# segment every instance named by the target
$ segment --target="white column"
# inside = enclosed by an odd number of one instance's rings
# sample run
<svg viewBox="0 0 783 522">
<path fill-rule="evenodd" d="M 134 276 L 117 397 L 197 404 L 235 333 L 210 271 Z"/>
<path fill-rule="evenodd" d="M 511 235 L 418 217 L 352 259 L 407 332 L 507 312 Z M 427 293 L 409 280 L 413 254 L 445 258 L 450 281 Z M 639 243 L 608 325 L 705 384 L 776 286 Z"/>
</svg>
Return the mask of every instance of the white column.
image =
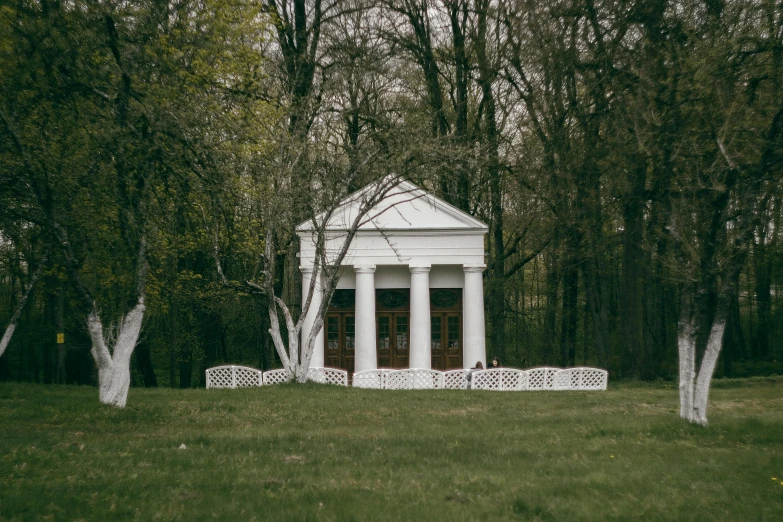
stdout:
<svg viewBox="0 0 783 522">
<path fill-rule="evenodd" d="M 355 332 L 356 336 L 355 353 L 355 372 L 373 369 L 377 369 L 375 296 L 374 275 L 375 265 L 358 265 L 353 267 L 356 275 L 355 318 Z"/>
<path fill-rule="evenodd" d="M 315 286 L 311 303 L 304 321 L 301 332 L 301 343 L 302 351 L 315 321 L 322 301 L 322 296 L 323 288 L 319 279 Z M 310 367 L 324 367 L 324 330 L 322 326 L 318 333 L 314 344 Z M 302 307 L 306 302 L 313 271 L 313 266 L 300 267 L 302 274 Z"/>
<path fill-rule="evenodd" d="M 410 297 L 410 352 L 409 367 L 431 369 L 431 328 L 430 309 L 429 280 L 430 264 L 413 265 L 409 266 L 411 274 Z"/>
<path fill-rule="evenodd" d="M 465 369 L 472 368 L 479 360 L 486 369 L 485 324 L 484 314 L 483 283 L 482 273 L 487 266 L 483 265 L 464 265 L 463 316 L 463 365 Z"/>
</svg>

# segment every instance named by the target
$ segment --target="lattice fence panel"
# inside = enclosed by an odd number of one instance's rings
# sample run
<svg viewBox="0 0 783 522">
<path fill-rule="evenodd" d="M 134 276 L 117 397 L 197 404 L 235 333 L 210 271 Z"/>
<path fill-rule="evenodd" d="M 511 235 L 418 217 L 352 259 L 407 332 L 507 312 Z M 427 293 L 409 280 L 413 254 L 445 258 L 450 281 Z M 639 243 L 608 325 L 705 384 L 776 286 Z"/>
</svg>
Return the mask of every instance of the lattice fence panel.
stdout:
<svg viewBox="0 0 783 522">
<path fill-rule="evenodd" d="M 491 369 L 475 371 L 472 375 L 472 379 L 471 388 L 479 390 L 506 391 L 522 391 L 527 389 L 529 376 L 525 370 L 505 368 L 491 368 Z"/>
<path fill-rule="evenodd" d="M 443 389 L 443 373 L 437 370 L 425 369 L 409 369 L 410 389 Z"/>
<path fill-rule="evenodd" d="M 324 374 L 326 379 L 326 383 L 329 384 L 341 386 L 348 386 L 348 372 L 344 370 L 331 368 L 324 368 Z"/>
<path fill-rule="evenodd" d="M 570 368 L 559 371 L 555 375 L 553 386 L 553 390 L 582 390 L 582 380 L 583 368 L 576 367 L 578 368 Z"/>
<path fill-rule="evenodd" d="M 443 372 L 443 389 L 467 389 L 467 378 L 468 370 L 451 370 L 449 371 Z"/>
<path fill-rule="evenodd" d="M 573 372 L 569 369 L 564 369 L 557 372 L 554 377 L 553 384 L 553 390 L 572 390 L 572 376 Z"/>
<path fill-rule="evenodd" d="M 471 388 L 475 390 L 493 390 L 497 391 L 501 390 L 502 384 L 502 369 L 489 369 L 476 371 L 472 375 Z"/>
<path fill-rule="evenodd" d="M 585 367 L 580 368 L 581 372 L 580 390 L 598 390 L 603 391 L 607 389 L 608 375 L 608 371 L 596 368 Z"/>
<path fill-rule="evenodd" d="M 261 371 L 251 368 L 239 366 L 234 366 L 233 368 L 235 375 L 235 383 L 236 387 L 255 387 L 260 386 L 263 384 Z"/>
<path fill-rule="evenodd" d="M 523 370 L 503 368 L 505 369 L 501 369 L 502 383 L 502 390 L 507 391 L 523 391 L 528 389 L 528 380 L 529 376 L 527 372 Z"/>
<path fill-rule="evenodd" d="M 326 384 L 326 377 L 324 371 L 323 373 L 324 368 L 316 367 L 311 367 L 308 371 L 308 380 L 321 384 Z"/>
<path fill-rule="evenodd" d="M 207 388 L 219 389 L 224 388 L 233 388 L 232 370 L 231 366 L 220 366 L 212 368 L 206 370 L 207 380 Z"/>
<path fill-rule="evenodd" d="M 581 390 L 581 368 L 573 368 L 570 373 L 570 388 L 574 390 Z"/>
<path fill-rule="evenodd" d="M 554 381 L 554 375 L 561 370 L 560 368 L 548 367 L 541 367 L 528 370 L 529 375 L 528 390 L 545 390 L 552 389 Z"/>
<path fill-rule="evenodd" d="M 309 369 L 308 378 L 309 380 L 323 384 L 329 384 L 341 386 L 348 386 L 348 376 L 347 371 L 333 368 L 325 368 L 315 367 Z"/>
<path fill-rule="evenodd" d="M 279 384 L 291 380 L 293 376 L 288 370 L 284 369 L 279 369 L 275 370 L 270 370 L 263 373 L 263 385 L 270 385 Z"/>
<path fill-rule="evenodd" d="M 353 387 L 373 389 L 380 389 L 384 387 L 385 379 L 385 374 L 390 372 L 387 370 L 378 369 L 374 370 L 368 370 L 357 372 L 353 374 Z"/>
<path fill-rule="evenodd" d="M 386 373 L 385 378 L 385 389 L 394 390 L 406 390 L 411 389 L 412 385 L 410 373 L 408 370 L 397 370 Z"/>
</svg>

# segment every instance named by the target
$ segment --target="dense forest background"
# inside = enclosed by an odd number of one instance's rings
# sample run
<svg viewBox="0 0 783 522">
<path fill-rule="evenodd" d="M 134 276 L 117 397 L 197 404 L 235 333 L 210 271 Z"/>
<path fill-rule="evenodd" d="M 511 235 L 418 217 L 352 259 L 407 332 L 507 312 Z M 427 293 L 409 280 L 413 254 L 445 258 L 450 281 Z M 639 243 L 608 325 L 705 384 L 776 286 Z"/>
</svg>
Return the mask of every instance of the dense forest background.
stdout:
<svg viewBox="0 0 783 522">
<path fill-rule="evenodd" d="M 145 255 L 147 316 L 132 363 L 135 386 L 204 386 L 204 369 L 220 363 L 243 363 L 265 369 L 279 366 L 268 332 L 267 296 L 251 291 L 265 263 L 275 263 L 275 289 L 295 311 L 302 292 L 294 226 L 330 204 L 330 186 L 355 190 L 393 170 L 489 224 L 485 279 L 488 355 L 498 355 L 505 366 L 592 365 L 607 368 L 613 378 L 674 379 L 677 373 L 678 327 L 685 299 L 696 288 L 697 348 L 704 351 L 709 327 L 726 298 L 726 332 L 716 375 L 737 376 L 783 373 L 783 182 L 783 2 L 770 0 L 643 1 L 581 0 L 272 0 L 88 1 L 21 0 L 0 3 L 0 321 L 4 328 L 35 281 L 12 341 L 0 360 L 0 379 L 39 382 L 95 383 L 82 286 L 89 288 L 107 319 L 121 315 L 132 301 L 138 251 Z M 274 256 L 263 256 L 269 229 L 276 239 Z M 721 285 L 733 263 L 739 266 L 735 285 Z"/>
</svg>

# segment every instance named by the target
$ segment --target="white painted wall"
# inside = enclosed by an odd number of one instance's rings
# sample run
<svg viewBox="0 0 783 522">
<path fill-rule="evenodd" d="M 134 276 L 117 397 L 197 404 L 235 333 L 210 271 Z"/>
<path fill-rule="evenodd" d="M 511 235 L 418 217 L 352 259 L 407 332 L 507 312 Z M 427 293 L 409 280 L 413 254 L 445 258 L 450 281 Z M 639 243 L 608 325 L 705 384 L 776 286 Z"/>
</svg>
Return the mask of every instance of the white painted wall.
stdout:
<svg viewBox="0 0 783 522">
<path fill-rule="evenodd" d="M 396 266 L 382 265 L 376 267 L 375 278 L 375 289 L 381 289 L 410 288 L 410 271 L 407 265 L 403 266 Z M 462 264 L 459 265 L 438 265 L 432 266 L 429 278 L 429 288 L 464 288 L 464 276 Z M 343 266 L 340 270 L 340 278 L 337 285 L 337 289 L 356 289 L 355 274 L 352 266 Z"/>
<path fill-rule="evenodd" d="M 430 288 L 464 288 L 464 274 L 462 264 L 458 265 L 444 265 L 432 266 L 430 274 Z"/>
<path fill-rule="evenodd" d="M 390 231 L 385 234 L 375 231 L 360 231 L 356 236 L 342 265 L 366 264 L 406 266 L 410 264 L 449 265 L 484 263 L 484 231 L 429 231 Z M 313 264 L 315 249 L 312 232 L 299 232 L 301 249 L 300 256 L 300 266 L 309 266 Z M 326 244 L 328 257 L 333 258 L 344 240 L 344 234 L 332 233 Z"/>
</svg>

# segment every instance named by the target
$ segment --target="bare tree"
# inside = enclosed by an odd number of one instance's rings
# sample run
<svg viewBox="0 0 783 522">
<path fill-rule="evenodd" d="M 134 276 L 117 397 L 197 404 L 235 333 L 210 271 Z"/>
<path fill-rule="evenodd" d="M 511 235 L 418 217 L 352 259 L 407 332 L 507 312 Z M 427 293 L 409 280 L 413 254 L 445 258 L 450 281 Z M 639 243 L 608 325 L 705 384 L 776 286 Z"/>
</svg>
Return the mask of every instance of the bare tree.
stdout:
<svg viewBox="0 0 783 522">
<path fill-rule="evenodd" d="M 30 274 L 30 278 L 26 288 L 25 288 L 13 314 L 10 319 L 8 324 L 0 341 L 0 357 L 3 355 L 11 340 L 25 306 L 37 282 L 40 278 L 43 272 L 48 256 L 48 251 L 39 261 L 38 267 Z"/>
</svg>

